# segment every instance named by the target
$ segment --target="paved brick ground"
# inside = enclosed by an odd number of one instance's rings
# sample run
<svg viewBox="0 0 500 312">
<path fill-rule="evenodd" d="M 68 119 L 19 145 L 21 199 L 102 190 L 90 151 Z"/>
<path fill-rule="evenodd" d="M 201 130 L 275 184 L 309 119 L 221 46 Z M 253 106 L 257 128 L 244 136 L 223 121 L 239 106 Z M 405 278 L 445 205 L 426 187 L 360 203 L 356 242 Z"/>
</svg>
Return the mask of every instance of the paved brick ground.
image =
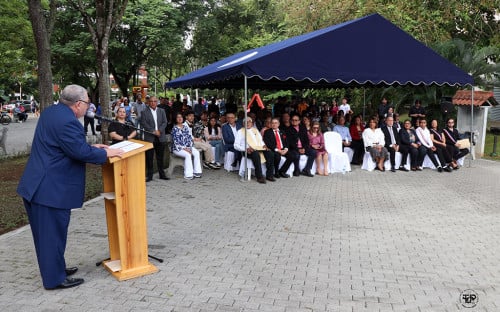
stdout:
<svg viewBox="0 0 500 312">
<path fill-rule="evenodd" d="M 96 199 L 73 213 L 68 239 L 67 264 L 79 266 L 78 276 L 87 280 L 82 286 L 65 290 L 47 291 L 42 288 L 29 227 L 0 237 L 0 310 L 5 311 L 283 311 L 500 311 L 500 243 L 500 165 L 494 162 L 478 160 L 452 173 L 439 173 L 427 169 L 419 173 L 365 172 L 354 166 L 353 172 L 325 177 L 283 179 L 263 186 L 254 181 L 240 182 L 236 174 L 222 171 L 205 171 L 202 179 L 184 181 L 180 168 L 174 170 L 175 179 L 169 181 L 155 180 L 148 184 L 148 221 L 150 253 L 165 260 L 162 264 L 151 260 L 160 270 L 157 274 L 120 282 L 94 263 L 109 256 L 103 199 Z M 462 306 L 459 295 L 468 288 L 477 292 L 479 300 L 475 308 L 469 309 Z"/>
</svg>

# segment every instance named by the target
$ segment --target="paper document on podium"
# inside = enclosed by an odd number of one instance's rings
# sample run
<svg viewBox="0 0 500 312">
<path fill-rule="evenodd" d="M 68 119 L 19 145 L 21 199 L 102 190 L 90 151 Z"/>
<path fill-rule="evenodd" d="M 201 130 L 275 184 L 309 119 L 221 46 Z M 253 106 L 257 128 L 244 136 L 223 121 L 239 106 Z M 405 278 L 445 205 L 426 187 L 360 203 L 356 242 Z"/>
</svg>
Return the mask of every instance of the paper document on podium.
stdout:
<svg viewBox="0 0 500 312">
<path fill-rule="evenodd" d="M 125 152 L 128 152 L 142 147 L 145 145 L 129 141 L 123 141 L 118 143 L 117 143 L 110 146 L 110 148 L 117 149 L 121 149 Z"/>
</svg>

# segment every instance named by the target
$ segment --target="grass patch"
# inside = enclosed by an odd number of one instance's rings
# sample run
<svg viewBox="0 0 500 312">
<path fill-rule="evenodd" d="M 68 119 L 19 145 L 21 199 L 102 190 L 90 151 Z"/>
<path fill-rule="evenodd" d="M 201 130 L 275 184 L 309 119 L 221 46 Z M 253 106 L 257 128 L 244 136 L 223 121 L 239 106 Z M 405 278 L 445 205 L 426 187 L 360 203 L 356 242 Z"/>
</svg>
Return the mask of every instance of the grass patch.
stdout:
<svg viewBox="0 0 500 312">
<path fill-rule="evenodd" d="M 11 231 L 27 224 L 28 222 L 22 199 L 16 192 L 16 189 L 25 167 L 28 157 L 26 154 L 13 157 L 9 157 L 0 159 L 0 234 Z M 97 197 L 102 191 L 102 183 L 101 166 L 97 165 L 88 164 L 86 168 L 86 182 L 85 201 Z"/>
</svg>

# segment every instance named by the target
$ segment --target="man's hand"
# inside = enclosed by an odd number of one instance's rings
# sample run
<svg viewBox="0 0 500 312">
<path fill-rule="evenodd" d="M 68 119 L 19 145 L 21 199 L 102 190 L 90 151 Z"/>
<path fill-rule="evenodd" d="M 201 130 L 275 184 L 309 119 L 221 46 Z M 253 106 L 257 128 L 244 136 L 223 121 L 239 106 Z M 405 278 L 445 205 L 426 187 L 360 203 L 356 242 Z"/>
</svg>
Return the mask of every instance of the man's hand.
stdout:
<svg viewBox="0 0 500 312">
<path fill-rule="evenodd" d="M 155 136 L 160 137 L 161 133 L 160 130 L 155 130 L 154 133 Z"/>
<path fill-rule="evenodd" d="M 254 152 L 254 149 L 250 147 L 247 148 L 247 153 L 249 153 L 249 154 Z"/>
<path fill-rule="evenodd" d="M 106 148 L 107 157 L 121 157 L 124 152 L 122 149 Z"/>
</svg>

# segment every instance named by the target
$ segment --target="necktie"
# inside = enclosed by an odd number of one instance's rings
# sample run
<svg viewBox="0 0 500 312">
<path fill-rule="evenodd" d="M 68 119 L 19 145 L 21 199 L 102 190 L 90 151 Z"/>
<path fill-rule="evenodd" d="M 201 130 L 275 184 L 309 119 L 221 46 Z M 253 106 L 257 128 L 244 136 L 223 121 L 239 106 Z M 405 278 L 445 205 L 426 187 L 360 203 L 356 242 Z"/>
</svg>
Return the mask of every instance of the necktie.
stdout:
<svg viewBox="0 0 500 312">
<path fill-rule="evenodd" d="M 275 134 L 276 142 L 278 150 L 282 150 L 282 145 L 281 140 L 279 134 L 277 130 L 275 130 Z"/>
<path fill-rule="evenodd" d="M 391 142 L 393 145 L 397 142 L 395 142 L 394 132 L 393 134 L 393 129 L 394 128 L 390 127 L 388 129 L 390 133 L 391 138 Z"/>
</svg>

